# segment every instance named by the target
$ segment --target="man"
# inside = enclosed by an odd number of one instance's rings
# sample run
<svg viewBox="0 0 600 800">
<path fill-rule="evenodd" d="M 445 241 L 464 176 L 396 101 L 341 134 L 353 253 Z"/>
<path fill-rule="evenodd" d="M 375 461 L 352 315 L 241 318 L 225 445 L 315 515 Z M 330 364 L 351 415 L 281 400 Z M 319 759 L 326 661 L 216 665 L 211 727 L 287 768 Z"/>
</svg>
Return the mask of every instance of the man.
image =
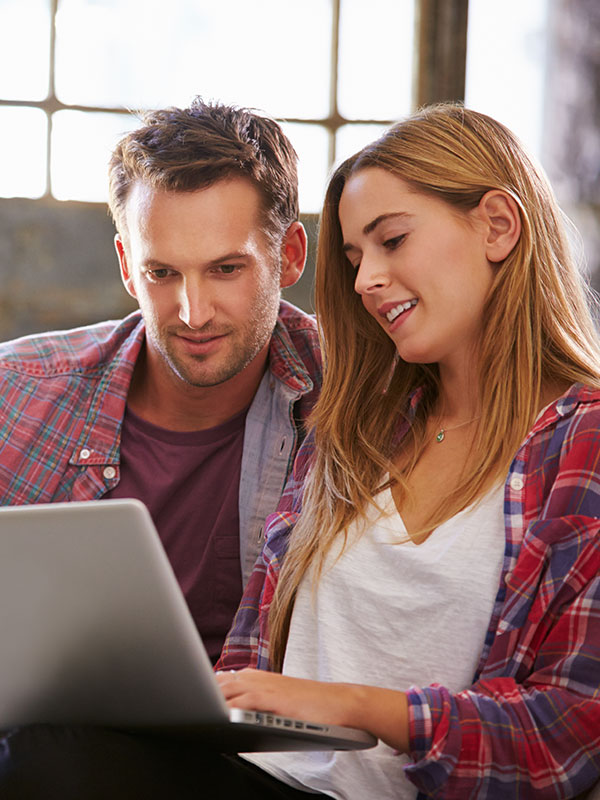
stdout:
<svg viewBox="0 0 600 800">
<path fill-rule="evenodd" d="M 297 282 L 306 258 L 306 236 L 298 217 L 296 154 L 276 122 L 248 111 L 197 100 L 186 110 L 173 108 L 147 114 L 142 127 L 122 139 L 110 161 L 110 207 L 117 229 L 115 243 L 124 287 L 138 302 L 139 310 L 120 322 L 108 322 L 77 330 L 29 337 L 0 345 L 0 502 L 5 505 L 137 496 L 148 506 L 211 659 L 216 660 L 261 544 L 263 519 L 275 508 L 319 388 L 320 369 L 314 320 L 280 299 L 280 289 Z"/>
</svg>

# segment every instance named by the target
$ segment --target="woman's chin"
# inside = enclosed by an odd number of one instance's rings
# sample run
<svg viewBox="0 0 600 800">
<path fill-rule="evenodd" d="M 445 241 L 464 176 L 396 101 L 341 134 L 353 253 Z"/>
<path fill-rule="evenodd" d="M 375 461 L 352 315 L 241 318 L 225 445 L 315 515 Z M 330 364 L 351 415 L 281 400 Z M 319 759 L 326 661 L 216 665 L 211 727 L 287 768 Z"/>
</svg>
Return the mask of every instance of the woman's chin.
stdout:
<svg viewBox="0 0 600 800">
<path fill-rule="evenodd" d="M 438 359 L 434 357 L 429 351 L 403 347 L 397 347 L 396 351 L 401 360 L 407 363 L 416 364 L 431 364 L 437 362 Z"/>
</svg>

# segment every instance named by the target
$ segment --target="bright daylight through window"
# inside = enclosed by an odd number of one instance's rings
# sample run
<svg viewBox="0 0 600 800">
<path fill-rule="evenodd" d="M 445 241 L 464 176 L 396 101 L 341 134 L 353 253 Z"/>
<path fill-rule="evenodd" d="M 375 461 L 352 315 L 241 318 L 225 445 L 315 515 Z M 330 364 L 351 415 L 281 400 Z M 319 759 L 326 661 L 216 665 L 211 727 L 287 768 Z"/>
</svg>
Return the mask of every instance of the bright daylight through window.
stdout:
<svg viewBox="0 0 600 800">
<path fill-rule="evenodd" d="M 0 115 L 4 146 L 0 155 L 0 197 L 39 197 L 49 195 L 61 200 L 106 201 L 106 163 L 116 140 L 138 122 L 125 111 L 169 105 L 187 105 L 194 94 L 261 109 L 281 120 L 299 155 L 301 211 L 319 211 L 329 167 L 379 135 L 390 122 L 407 114 L 411 108 L 415 0 L 370 0 L 366 14 L 364 0 L 257 0 L 226 0 L 220 4 L 191 0 L 171 0 L 166 14 L 163 0 L 145 0 L 143 15 L 138 0 L 0 0 Z M 504 120 L 536 149 L 540 142 L 543 77 L 543 49 L 546 0 L 505 0 L 500 11 L 487 0 L 470 0 L 467 102 Z M 505 73 L 495 76 L 491 55 L 500 45 L 511 48 L 511 61 L 519 80 L 507 82 Z M 499 25 L 518 16 L 522 22 L 499 34 Z"/>
</svg>

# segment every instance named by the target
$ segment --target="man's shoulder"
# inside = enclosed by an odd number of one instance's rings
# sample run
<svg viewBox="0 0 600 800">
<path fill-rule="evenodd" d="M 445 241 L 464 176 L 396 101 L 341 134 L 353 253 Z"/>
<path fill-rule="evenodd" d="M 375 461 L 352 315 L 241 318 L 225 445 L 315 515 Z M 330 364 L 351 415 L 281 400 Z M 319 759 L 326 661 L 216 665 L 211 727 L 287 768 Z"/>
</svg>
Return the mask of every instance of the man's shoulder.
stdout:
<svg viewBox="0 0 600 800">
<path fill-rule="evenodd" d="M 315 315 L 307 313 L 301 309 L 286 301 L 281 299 L 278 317 L 278 321 L 292 334 L 297 332 L 311 336 L 317 336 L 317 325 Z"/>
<path fill-rule="evenodd" d="M 315 317 L 285 301 L 281 301 L 280 309 L 277 323 L 273 336 L 270 354 L 271 371 L 279 377 L 286 381 L 306 383 L 305 387 L 320 386 L 322 367 L 321 354 Z"/>
<path fill-rule="evenodd" d="M 143 328 L 140 312 L 135 312 L 121 320 L 111 320 L 68 330 L 54 331 L 26 336 L 0 344 L 0 369 L 41 377 L 51 377 L 76 373 L 81 375 L 99 372 L 116 357 L 123 345 L 142 336 Z"/>
<path fill-rule="evenodd" d="M 275 334 L 281 333 L 287 344 L 291 343 L 297 350 L 301 358 L 305 357 L 319 365 L 321 364 L 321 356 L 316 319 L 313 314 L 309 314 L 288 302 L 281 300 Z"/>
</svg>

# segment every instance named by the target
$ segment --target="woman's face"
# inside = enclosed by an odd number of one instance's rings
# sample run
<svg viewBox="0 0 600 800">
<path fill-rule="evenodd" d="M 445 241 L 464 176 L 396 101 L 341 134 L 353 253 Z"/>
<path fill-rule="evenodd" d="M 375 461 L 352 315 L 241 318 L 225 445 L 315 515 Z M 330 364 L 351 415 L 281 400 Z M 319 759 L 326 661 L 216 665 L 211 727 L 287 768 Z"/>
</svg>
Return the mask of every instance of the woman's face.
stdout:
<svg viewBox="0 0 600 800">
<path fill-rule="evenodd" d="M 470 364 L 481 333 L 483 307 L 493 280 L 493 265 L 487 260 L 485 243 L 488 230 L 478 209 L 465 213 L 456 211 L 443 201 L 414 191 L 402 180 L 381 168 L 366 168 L 351 176 L 344 187 L 339 206 L 339 218 L 350 269 L 355 269 L 355 290 L 361 295 L 364 306 L 392 339 L 401 358 L 409 363 Z"/>
</svg>

